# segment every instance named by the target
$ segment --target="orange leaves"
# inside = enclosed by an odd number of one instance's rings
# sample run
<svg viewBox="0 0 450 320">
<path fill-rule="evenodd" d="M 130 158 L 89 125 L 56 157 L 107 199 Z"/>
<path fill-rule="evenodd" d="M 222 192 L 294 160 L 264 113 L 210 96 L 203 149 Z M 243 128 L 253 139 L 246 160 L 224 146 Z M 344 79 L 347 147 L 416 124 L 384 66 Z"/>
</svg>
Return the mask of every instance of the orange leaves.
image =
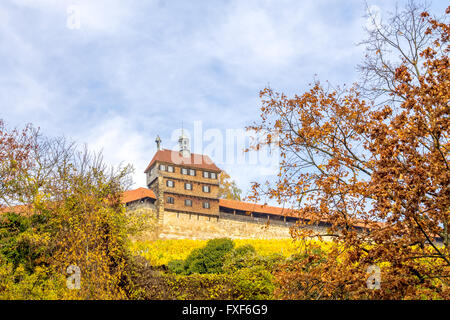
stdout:
<svg viewBox="0 0 450 320">
<path fill-rule="evenodd" d="M 32 169 L 33 165 L 32 156 L 37 147 L 38 130 L 28 124 L 23 130 L 13 129 L 11 130 L 6 127 L 0 118 L 0 179 L 1 183 L 0 196 L 0 205 L 11 205 L 27 201 L 25 192 L 29 186 L 29 182 L 27 179 L 27 173 Z"/>
<path fill-rule="evenodd" d="M 254 189 L 255 195 L 265 194 L 280 201 L 299 202 L 300 212 L 307 212 L 312 218 L 310 225 L 326 219 L 329 223 L 326 233 L 333 234 L 336 241 L 354 250 L 345 261 L 364 264 L 367 260 L 388 262 L 397 267 L 388 271 L 392 292 L 382 292 L 381 297 L 415 296 L 420 290 L 416 291 L 406 282 L 417 283 L 428 277 L 438 279 L 436 283 L 449 285 L 441 265 L 450 266 L 450 222 L 449 217 L 450 197 L 450 155 L 449 126 L 450 76 L 448 56 L 450 29 L 448 24 L 429 19 L 427 34 L 436 38 L 420 54 L 424 60 L 425 72 L 420 74 L 404 61 L 389 78 L 393 85 L 389 90 L 396 102 L 379 107 L 360 99 L 360 95 L 355 88 L 329 91 L 316 82 L 308 91 L 290 98 L 268 89 L 262 91 L 264 109 L 259 128 L 269 132 L 275 128 L 280 129 L 281 166 L 277 181 L 266 190 Z M 414 245 L 419 245 L 414 254 L 433 255 L 428 269 L 410 259 Z M 295 275 L 300 278 L 306 277 L 311 281 L 324 281 L 319 275 L 334 268 L 329 263 L 326 268 L 317 270 L 317 278 L 301 273 Z M 353 265 L 345 264 L 332 271 L 353 272 L 362 275 L 362 270 L 351 269 Z M 430 284 L 430 290 L 440 297 L 438 285 Z M 315 233 L 301 231 L 292 233 L 306 237 Z M 338 275 L 337 283 L 354 280 Z M 428 19 L 428 13 L 424 13 L 421 18 Z M 417 56 L 411 63 L 418 65 Z M 440 246 L 433 244 L 440 240 Z"/>
<path fill-rule="evenodd" d="M 374 113 L 376 118 L 386 120 L 382 131 L 378 128 L 372 129 L 374 139 L 371 143 L 371 149 L 377 152 L 377 159 L 374 163 L 375 172 L 372 177 L 370 187 L 376 200 L 373 211 L 381 217 L 389 217 L 387 227 L 391 234 L 398 234 L 398 243 L 422 243 L 435 241 L 436 233 L 441 234 L 444 245 L 441 249 L 432 245 L 431 249 L 440 257 L 450 265 L 448 241 L 448 231 L 440 232 L 444 229 L 448 229 L 450 222 L 444 213 L 450 204 L 448 189 L 449 181 L 442 183 L 442 178 L 448 171 L 449 150 L 441 147 L 449 141 L 442 137 L 447 136 L 449 110 L 446 105 L 449 98 L 448 89 L 449 80 L 448 66 L 444 62 L 449 58 L 437 55 L 439 43 L 434 41 L 434 47 L 426 48 L 421 55 L 425 60 L 425 65 L 429 66 L 426 76 L 417 83 L 413 83 L 405 65 L 397 68 L 395 93 L 404 99 L 396 116 L 391 116 L 392 110 Z M 441 24 L 430 20 L 431 26 L 427 31 L 430 35 L 434 32 L 440 33 L 442 39 L 442 34 L 449 31 Z M 391 239 L 388 235 L 381 233 L 377 235 L 385 241 Z"/>
<path fill-rule="evenodd" d="M 405 65 L 402 65 L 396 69 L 395 72 L 395 80 L 399 81 L 400 82 L 410 82 L 412 79 L 411 75 Z"/>
</svg>

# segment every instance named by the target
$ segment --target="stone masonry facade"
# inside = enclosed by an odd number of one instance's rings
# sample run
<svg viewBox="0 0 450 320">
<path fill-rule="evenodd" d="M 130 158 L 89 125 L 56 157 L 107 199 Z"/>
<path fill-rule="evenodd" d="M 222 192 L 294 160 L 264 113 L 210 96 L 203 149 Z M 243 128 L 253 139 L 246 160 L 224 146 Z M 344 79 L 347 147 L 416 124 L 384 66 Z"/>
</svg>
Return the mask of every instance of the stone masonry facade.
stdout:
<svg viewBox="0 0 450 320">
<path fill-rule="evenodd" d="M 219 199 L 219 176 L 221 171 L 211 160 L 208 156 L 190 153 L 188 139 L 182 135 L 179 140 L 180 150 L 174 151 L 160 148 L 161 139 L 156 139 L 158 149 L 145 171 L 147 182 L 147 188 L 141 188 L 127 192 L 125 202 L 130 212 L 135 208 L 144 206 L 154 211 L 157 218 L 157 227 L 148 239 L 208 239 L 226 237 L 234 239 L 241 238 L 266 239 L 275 238 L 290 238 L 290 228 L 294 226 L 298 220 L 291 210 L 254 204 L 233 200 Z M 308 226 L 321 233 L 326 232 L 327 225 Z"/>
</svg>

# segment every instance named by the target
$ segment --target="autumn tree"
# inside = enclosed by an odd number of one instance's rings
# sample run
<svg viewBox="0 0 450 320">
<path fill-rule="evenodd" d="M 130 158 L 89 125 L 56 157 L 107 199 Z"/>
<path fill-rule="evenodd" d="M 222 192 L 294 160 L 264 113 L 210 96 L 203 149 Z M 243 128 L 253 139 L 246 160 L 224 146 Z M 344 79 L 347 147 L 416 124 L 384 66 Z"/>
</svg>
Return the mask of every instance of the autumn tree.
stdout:
<svg viewBox="0 0 450 320">
<path fill-rule="evenodd" d="M 449 121 L 450 82 L 448 57 L 450 28 L 445 19 L 431 18 L 428 13 L 419 11 L 420 7 L 411 2 L 402 12 L 396 13 L 389 21 L 391 25 L 381 25 L 371 32 L 366 42 L 369 52 L 361 68 L 366 81 L 347 89 L 325 87 L 317 81 L 308 92 L 290 98 L 267 87 L 262 92 L 261 122 L 248 128 L 258 132 L 278 132 L 281 156 L 280 171 L 276 183 L 266 188 L 255 182 L 252 199 L 258 199 L 264 194 L 281 202 L 296 203 L 299 217 L 307 224 L 328 223 L 329 227 L 326 232 L 319 234 L 301 226 L 291 231 L 297 239 L 326 236 L 333 239 L 336 246 L 325 254 L 314 254 L 287 266 L 279 273 L 281 295 L 290 298 L 391 298 L 450 298 L 449 280 L 450 270 L 449 224 L 450 220 Z M 368 266 L 381 266 L 381 290 L 369 290 L 366 285 Z M 396 63 L 387 63 L 386 51 L 397 52 Z M 262 144 L 271 143 L 271 134 L 267 134 Z M 291 290 L 292 286 L 306 290 Z"/>
<path fill-rule="evenodd" d="M 231 179 L 231 177 L 224 171 L 222 171 L 219 175 L 219 198 L 226 199 L 237 200 L 241 200 L 241 195 L 242 191 L 238 187 L 235 181 Z"/>
<path fill-rule="evenodd" d="M 26 173 L 32 168 L 32 153 L 37 149 L 37 141 L 39 134 L 39 130 L 28 124 L 23 130 L 15 129 L 9 130 L 0 118 L 0 206 L 14 205 L 26 201 L 23 197 L 25 193 L 26 177 Z"/>
<path fill-rule="evenodd" d="M 424 65 L 425 59 L 421 54 L 431 43 L 433 39 L 432 35 L 426 31 L 429 26 L 429 22 L 421 17 L 421 13 L 428 11 L 428 5 L 424 2 L 408 1 L 401 10 L 396 6 L 394 13 L 382 20 L 381 16 L 367 7 L 368 26 L 365 27 L 367 38 L 358 44 L 365 47 L 365 58 L 357 67 L 362 78 L 357 85 L 364 97 L 380 106 L 387 101 L 392 106 L 397 105 L 405 99 L 395 91 L 397 85 L 395 76 L 397 68 L 403 66 L 407 68 L 413 83 L 418 84 L 420 77 L 427 71 Z"/>
<path fill-rule="evenodd" d="M 128 278 L 129 259 L 127 225 L 125 210 L 121 200 L 123 191 L 129 186 L 131 167 L 110 168 L 104 161 L 100 153 L 89 152 L 86 147 L 82 149 L 62 138 L 48 138 L 40 136 L 36 139 L 35 131 L 27 127 L 22 134 L 4 129 L 3 136 L 10 138 L 5 140 L 9 149 L 2 149 L 2 177 L 12 177 L 8 180 L 2 180 L 2 184 L 7 186 L 1 195 L 5 204 L 12 204 L 3 208 L 0 217 L 0 259 L 4 268 L 0 274 L 5 276 L 0 278 L 0 296 L 10 298 L 41 298 L 46 297 L 84 299 L 119 299 L 128 297 L 133 287 Z M 80 271 L 80 287 L 70 291 L 66 286 L 65 280 L 75 269 Z M 49 284 L 48 289 L 54 292 L 44 291 L 45 284 Z M 7 279 L 16 279 L 14 284 L 9 283 Z M 21 287 L 20 283 L 24 283 L 23 290 L 16 292 Z M 21 168 L 18 176 L 16 168 Z"/>
</svg>

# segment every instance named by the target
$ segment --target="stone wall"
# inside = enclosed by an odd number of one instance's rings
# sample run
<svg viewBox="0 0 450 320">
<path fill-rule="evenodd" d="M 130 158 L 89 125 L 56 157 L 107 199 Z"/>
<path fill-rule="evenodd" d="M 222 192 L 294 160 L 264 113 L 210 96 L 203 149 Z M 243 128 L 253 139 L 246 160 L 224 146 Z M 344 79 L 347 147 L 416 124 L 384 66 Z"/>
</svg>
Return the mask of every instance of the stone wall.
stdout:
<svg viewBox="0 0 450 320">
<path fill-rule="evenodd" d="M 213 217 L 195 214 L 190 214 L 167 211 L 164 214 L 164 222 L 159 235 L 159 239 L 208 239 L 226 237 L 233 239 L 245 238 L 254 239 L 263 239 L 290 238 L 289 228 L 293 225 L 292 223 L 259 221 L 252 220 L 252 218 L 243 216 L 234 216 L 230 214 L 221 213 L 219 217 Z"/>
<path fill-rule="evenodd" d="M 197 214 L 198 213 L 184 213 L 165 210 L 162 215 L 160 213 L 159 226 L 153 234 L 146 233 L 146 240 L 163 239 L 197 239 L 204 240 L 225 237 L 233 239 L 275 239 L 290 238 L 290 229 L 295 223 L 273 220 L 269 221 L 244 215 L 237 215 L 221 212 L 218 216 Z M 316 227 L 308 226 L 316 231 L 323 233 L 326 227 Z"/>
</svg>

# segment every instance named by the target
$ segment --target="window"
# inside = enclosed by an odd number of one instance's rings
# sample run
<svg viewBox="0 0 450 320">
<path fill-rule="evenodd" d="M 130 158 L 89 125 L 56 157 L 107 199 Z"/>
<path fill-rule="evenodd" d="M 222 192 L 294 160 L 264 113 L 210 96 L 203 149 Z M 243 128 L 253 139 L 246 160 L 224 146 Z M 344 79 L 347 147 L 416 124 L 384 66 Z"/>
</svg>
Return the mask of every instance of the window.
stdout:
<svg viewBox="0 0 450 320">
<path fill-rule="evenodd" d="M 194 169 L 190 169 L 189 171 L 189 175 L 194 176 L 196 176 L 196 171 Z"/>
<path fill-rule="evenodd" d="M 192 190 L 192 184 L 190 183 L 185 183 L 185 189 L 188 190 Z"/>
<path fill-rule="evenodd" d="M 161 171 L 166 171 L 166 166 L 162 164 L 161 164 L 159 168 Z"/>
<path fill-rule="evenodd" d="M 206 185 L 202 187 L 203 192 L 205 192 L 209 193 L 210 191 L 210 186 L 206 186 Z"/>
<path fill-rule="evenodd" d="M 167 203 L 172 204 L 174 204 L 174 198 L 169 196 L 168 198 L 167 196 Z"/>
<path fill-rule="evenodd" d="M 174 171 L 174 167 L 169 165 L 168 167 L 167 165 L 167 171 L 173 173 Z"/>
<path fill-rule="evenodd" d="M 203 202 L 203 208 L 208 209 L 210 208 L 210 203 L 208 202 Z"/>
<path fill-rule="evenodd" d="M 187 175 L 188 173 L 188 169 L 184 168 L 182 168 L 181 171 L 182 174 Z"/>
<path fill-rule="evenodd" d="M 203 177 L 205 178 L 209 178 L 209 172 L 204 171 L 203 173 Z"/>
<path fill-rule="evenodd" d="M 170 188 L 174 187 L 174 181 L 170 180 L 169 181 L 168 179 L 166 183 L 167 187 L 172 187 Z"/>
<path fill-rule="evenodd" d="M 186 199 L 185 202 L 185 206 L 193 207 L 192 206 L 192 200 L 188 199 Z"/>
<path fill-rule="evenodd" d="M 217 177 L 216 173 L 210 173 L 210 178 L 212 179 L 216 179 Z"/>
</svg>

